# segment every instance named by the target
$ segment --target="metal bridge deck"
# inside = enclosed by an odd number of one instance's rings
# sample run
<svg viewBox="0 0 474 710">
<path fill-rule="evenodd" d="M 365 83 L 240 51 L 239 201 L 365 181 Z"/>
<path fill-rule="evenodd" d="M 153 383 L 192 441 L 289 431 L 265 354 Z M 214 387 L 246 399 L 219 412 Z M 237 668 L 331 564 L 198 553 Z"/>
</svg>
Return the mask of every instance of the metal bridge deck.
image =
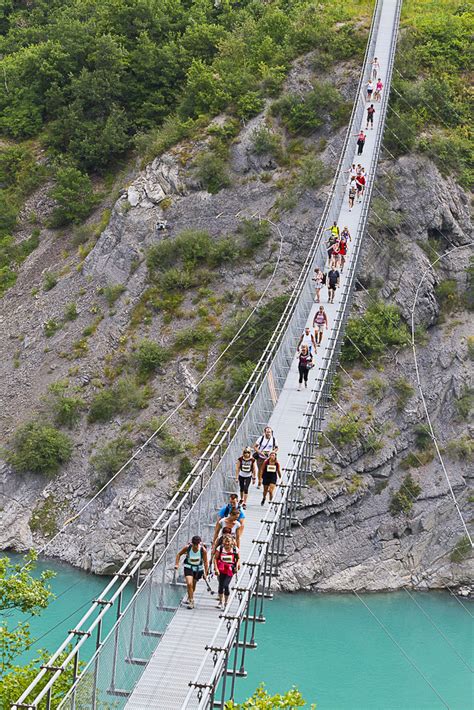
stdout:
<svg viewBox="0 0 474 710">
<path fill-rule="evenodd" d="M 204 582 L 200 582 L 197 589 L 195 609 L 179 608 L 126 704 L 127 710 L 177 710 L 181 708 L 189 689 L 188 684 L 194 677 L 201 662 L 206 644 L 210 644 L 218 625 L 220 612 L 216 608 L 216 595 L 211 596 L 206 589 Z M 298 374 L 295 343 L 295 358 L 269 423 L 275 433 L 279 446 L 279 461 L 285 468 L 305 410 L 308 396 L 305 390 L 297 391 Z M 388 65 L 392 32 L 396 17 L 396 0 L 383 0 L 374 56 L 378 57 L 385 91 L 390 90 L 385 81 L 384 68 Z M 246 514 L 245 529 L 241 542 L 242 561 L 248 558 L 253 541 L 260 528 L 262 515 L 261 492 L 252 485 Z M 325 287 L 322 291 L 322 302 L 328 315 L 329 329 L 324 335 L 322 347 L 318 349 L 315 366 L 309 373 L 309 388 L 317 388 L 322 373 L 321 368 L 339 299 L 340 288 L 336 293 L 334 304 L 327 304 L 327 291 Z M 356 234 L 362 206 L 357 204 L 350 213 L 345 197 L 339 216 L 338 226 L 348 226 L 352 236 Z M 369 129 L 362 157 L 355 155 L 352 162 L 368 164 L 375 149 L 375 131 Z M 345 272 L 340 276 L 343 287 L 353 251 L 350 244 Z M 314 304 L 306 322 L 311 326 L 318 304 Z M 255 431 L 255 439 L 262 433 Z M 212 580 L 211 585 L 216 588 L 216 581 Z M 369 174 L 368 179 L 372 180 L 374 176 Z M 361 126 L 354 126 L 356 132 Z M 376 112 L 375 123 L 379 119 Z"/>
</svg>

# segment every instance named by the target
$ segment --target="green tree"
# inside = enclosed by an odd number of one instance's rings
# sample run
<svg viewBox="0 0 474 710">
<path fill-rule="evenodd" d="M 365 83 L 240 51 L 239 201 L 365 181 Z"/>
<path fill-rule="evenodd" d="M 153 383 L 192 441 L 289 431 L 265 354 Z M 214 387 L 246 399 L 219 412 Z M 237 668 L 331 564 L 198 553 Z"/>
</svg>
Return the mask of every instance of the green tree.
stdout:
<svg viewBox="0 0 474 710">
<path fill-rule="evenodd" d="M 278 708 L 282 710 L 295 710 L 300 707 L 304 708 L 308 707 L 299 690 L 293 688 L 284 694 L 280 694 L 270 695 L 265 689 L 264 684 L 260 685 L 252 696 L 242 703 L 237 703 L 230 701 L 225 704 L 225 710 L 275 710 Z M 311 710 L 316 710 L 316 704 L 311 704 Z"/>
<path fill-rule="evenodd" d="M 29 625 L 25 622 L 20 622 L 10 631 L 6 620 L 7 614 L 16 611 L 33 615 L 39 615 L 48 605 L 53 595 L 48 581 L 55 575 L 49 571 L 45 571 L 38 577 L 31 576 L 35 568 L 35 556 L 32 555 L 24 559 L 22 563 L 13 564 L 7 556 L 0 557 L 0 611 L 3 617 L 0 627 L 0 676 L 11 669 L 14 658 L 25 650 L 30 643 L 30 634 Z"/>
<path fill-rule="evenodd" d="M 34 554 L 30 554 L 22 563 L 13 564 L 7 556 L 0 557 L 0 611 L 2 618 L 0 625 L 0 708 L 9 708 L 21 695 L 30 684 L 39 671 L 39 665 L 48 661 L 49 653 L 39 649 L 34 660 L 23 666 L 14 665 L 15 659 L 30 648 L 33 641 L 28 623 L 24 621 L 15 624 L 14 628 L 9 628 L 7 617 L 9 613 L 19 612 L 35 616 L 41 614 L 53 598 L 49 582 L 54 575 L 50 570 L 43 571 L 39 576 L 34 574 L 36 565 Z M 73 675 L 73 663 L 61 676 L 53 689 L 51 707 L 56 708 L 72 683 Z M 38 686 L 38 691 L 44 687 L 49 678 L 47 673 Z M 66 658 L 66 652 L 57 659 L 58 664 Z"/>
<path fill-rule="evenodd" d="M 52 198 L 56 201 L 57 205 L 52 214 L 51 221 L 53 226 L 58 227 L 72 222 L 76 223 L 81 221 L 87 217 L 93 207 L 95 200 L 91 181 L 89 177 L 74 167 L 70 166 L 58 168 L 56 179 L 56 183 L 50 194 Z"/>
</svg>

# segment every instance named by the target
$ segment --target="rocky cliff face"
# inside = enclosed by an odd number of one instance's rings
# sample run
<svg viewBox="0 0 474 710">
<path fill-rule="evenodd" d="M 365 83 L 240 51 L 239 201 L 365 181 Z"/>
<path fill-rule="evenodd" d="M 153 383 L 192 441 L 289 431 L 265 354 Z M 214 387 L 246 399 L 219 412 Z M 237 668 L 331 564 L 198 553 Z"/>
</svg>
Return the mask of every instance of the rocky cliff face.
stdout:
<svg viewBox="0 0 474 710">
<path fill-rule="evenodd" d="M 214 359 L 228 336 L 220 334 L 244 309 L 252 307 L 267 282 L 281 233 L 284 238 L 281 263 L 269 299 L 288 291 L 302 264 L 324 204 L 327 187 L 309 188 L 300 181 L 300 156 L 312 151 L 326 166 L 328 179 L 345 132 L 330 123 L 294 145 L 279 124 L 260 115 L 248 122 L 229 145 L 228 166 L 230 185 L 213 195 L 203 189 L 193 168 L 193 159 L 209 145 L 211 133 L 175 146 L 133 177 L 112 206 L 108 225 L 76 251 L 78 234 L 45 232 L 39 248 L 25 262 L 16 284 L 3 298 L 0 322 L 4 336 L 0 344 L 1 435 L 6 442 L 18 425 L 34 416 L 45 420 L 50 416 L 44 398 L 51 384 L 60 381 L 84 400 L 84 413 L 71 434 L 75 442 L 72 460 L 52 479 L 16 472 L 4 462 L 0 471 L 0 547 L 22 550 L 43 544 L 86 503 L 89 508 L 48 548 L 48 553 L 97 573 L 111 572 L 141 538 L 149 525 L 160 513 L 175 488 L 178 475 L 177 456 L 169 455 L 162 441 L 156 441 L 96 499 L 97 481 L 91 456 L 114 437 L 128 435 L 136 447 L 148 438 L 155 417 L 171 412 Z M 383 429 L 383 447 L 367 453 L 360 441 L 337 452 L 324 450 L 315 465 L 315 475 L 300 512 L 301 522 L 279 581 L 287 589 L 395 588 L 406 583 L 419 584 L 428 568 L 427 585 L 455 584 L 469 577 L 469 568 L 449 563 L 449 553 L 461 533 L 435 456 L 413 471 L 423 488 L 409 516 L 392 517 L 388 511 L 390 496 L 403 476 L 399 463 L 414 446 L 414 425 L 421 420 L 421 406 L 416 390 L 401 412 L 392 385 L 401 371 L 413 385 L 413 363 L 410 349 L 389 353 L 380 363 L 349 369 L 339 395 L 342 408 L 372 406 L 372 417 Z M 431 163 L 411 156 L 382 166 L 378 185 L 391 207 L 379 196 L 374 202 L 374 222 L 366 245 L 355 309 L 361 312 L 368 304 L 366 290 L 398 305 L 408 319 L 417 283 L 428 264 L 426 253 L 436 243 L 445 256 L 424 282 L 417 301 L 416 324 L 428 330 L 419 348 L 420 368 L 442 444 L 472 433 L 469 422 L 457 421 L 456 403 L 473 383 L 467 352 L 468 314 L 460 309 L 440 323 L 436 284 L 453 278 L 463 290 L 468 249 L 448 254 L 448 245 L 469 243 L 467 198 L 453 181 L 442 178 Z M 249 258 L 215 267 L 207 282 L 185 290 L 179 309 L 170 320 L 158 309 L 147 310 L 150 279 L 145 257 L 150 247 L 189 228 L 207 231 L 215 241 L 227 235 L 238 235 L 242 219 L 270 219 L 276 225 L 269 240 Z M 186 348 L 156 372 L 149 383 L 152 393 L 143 412 L 116 415 L 105 424 L 87 422 L 87 408 L 96 393 L 113 386 L 114 378 L 128 369 L 138 342 L 146 337 L 169 349 L 182 329 L 203 323 L 217 334 L 207 351 Z M 227 406 L 219 402 L 197 406 L 196 394 L 169 429 L 192 459 L 204 447 L 199 434 L 209 412 L 220 418 Z M 255 154 L 254 131 L 265 124 L 280 137 L 286 151 L 286 161 L 278 161 L 271 152 Z M 464 509 L 468 496 L 469 460 L 449 461 L 448 469 Z M 311 58 L 299 62 L 288 78 L 287 90 L 303 93 L 310 87 Z M 350 100 L 354 84 L 352 68 L 340 65 L 335 76 L 343 97 Z M 388 385 L 379 402 L 367 395 L 367 381 L 378 376 Z M 50 291 L 41 288 L 46 272 L 55 271 L 58 282 Z M 72 302 L 77 305 L 77 318 L 69 320 L 63 316 Z M 107 288 L 120 287 L 107 302 Z M 51 321 L 59 326 L 46 336 Z M 390 233 L 380 223 L 394 225 Z M 213 125 L 223 126 L 224 116 Z M 291 195 L 286 189 L 298 185 Z"/>
<path fill-rule="evenodd" d="M 473 287 L 466 270 L 474 253 L 467 197 L 453 180 L 443 178 L 429 161 L 412 155 L 380 166 L 373 216 L 365 244 L 353 314 L 360 317 L 376 296 L 397 304 L 405 320 L 410 324 L 412 311 L 417 332 L 416 349 L 421 385 L 446 470 L 446 475 L 429 435 L 411 347 L 391 349 L 381 359 L 361 358 L 361 362 L 341 369 L 339 389 L 323 427 L 327 435 L 333 420 L 350 417 L 359 426 L 358 436 L 350 444 L 336 437 L 337 446 L 324 437 L 299 513 L 300 526 L 295 529 L 279 579 L 279 586 L 289 591 L 302 588 L 324 591 L 396 589 L 405 586 L 420 589 L 455 586 L 474 583 L 474 560 L 466 548 L 465 559 L 453 552 L 465 534 L 448 485 L 447 474 L 465 521 L 472 530 L 474 460 L 472 411 L 473 389 L 472 313 L 464 308 L 466 292 Z M 411 496 L 412 510 L 392 515 L 389 510 L 393 494 L 398 492 L 408 472 L 420 489 L 418 496 Z M 429 265 L 440 257 L 434 268 Z"/>
<path fill-rule="evenodd" d="M 89 507 L 48 549 L 47 553 L 99 574 L 112 571 L 140 539 L 175 490 L 180 456 L 167 454 L 163 442 L 156 441 L 96 499 L 91 500 L 99 486 L 91 457 L 111 439 L 127 436 L 136 448 L 148 438 L 157 417 L 171 412 L 217 355 L 228 337 L 219 333 L 245 310 L 251 308 L 268 281 L 283 233 L 282 258 L 268 300 L 289 290 L 305 256 L 324 204 L 327 186 L 314 190 L 298 184 L 298 192 L 289 205 L 278 204 L 287 185 L 297 178 L 300 155 L 316 151 L 327 167 L 327 181 L 345 130 L 332 128 L 330 121 L 317 133 L 299 142 L 283 166 L 269 153 L 256 155 L 253 149 L 254 131 L 266 121 L 263 114 L 247 123 L 229 145 L 228 166 L 229 186 L 212 195 L 201 187 L 193 166 L 195 157 L 204 151 L 226 116 L 213 121 L 213 131 L 176 146 L 134 175 L 111 208 L 106 228 L 91 223 L 84 229 L 59 234 L 45 228 L 39 248 L 25 261 L 15 286 L 8 291 L 1 304 L 0 321 L 3 337 L 0 343 L 0 427 L 3 441 L 7 444 L 16 428 L 29 419 L 51 420 L 46 400 L 49 386 L 62 381 L 68 392 L 84 399 L 84 409 L 79 423 L 70 433 L 74 442 L 73 459 L 52 479 L 33 473 L 20 474 L 3 461 L 0 471 L 0 548 L 21 550 L 41 546 L 85 504 Z M 243 219 L 259 220 L 271 217 L 273 225 L 269 239 L 250 257 L 220 265 L 206 275 L 206 282 L 185 290 L 179 311 L 170 318 L 146 306 L 150 283 L 145 257 L 150 247 L 187 229 L 204 230 L 216 241 L 227 235 L 237 235 Z M 203 324 L 215 332 L 215 338 L 205 351 L 186 347 L 155 373 L 148 385 L 151 393 L 143 411 L 115 415 L 109 423 L 89 423 L 86 412 L 94 395 L 113 386 L 115 379 L 130 368 L 137 342 L 146 337 L 170 349 L 181 330 Z M 206 405 L 196 408 L 196 393 L 168 430 L 192 461 L 205 446 L 200 431 L 211 409 Z M 305 92 L 311 74 L 310 59 L 300 66 L 299 80 L 290 75 L 291 89 Z M 351 97 L 353 68 L 340 66 L 337 77 L 344 96 Z M 46 275 L 53 272 L 58 284 L 48 290 L 42 286 Z M 220 418 L 229 405 L 217 401 L 212 411 Z M 77 318 L 64 317 L 71 303 L 77 307 Z M 44 201 L 44 195 L 33 196 L 37 210 Z M 278 135 L 283 132 L 276 122 L 268 128 Z"/>
</svg>

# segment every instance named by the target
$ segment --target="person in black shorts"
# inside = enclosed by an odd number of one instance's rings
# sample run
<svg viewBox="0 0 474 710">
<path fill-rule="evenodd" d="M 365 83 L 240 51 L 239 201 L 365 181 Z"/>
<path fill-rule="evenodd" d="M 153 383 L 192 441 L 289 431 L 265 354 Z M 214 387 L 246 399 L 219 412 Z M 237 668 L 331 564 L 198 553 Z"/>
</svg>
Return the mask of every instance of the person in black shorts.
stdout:
<svg viewBox="0 0 474 710">
<path fill-rule="evenodd" d="M 277 454 L 273 451 L 263 465 L 262 475 L 263 487 L 263 497 L 260 505 L 265 505 L 267 493 L 269 494 L 270 501 L 272 501 L 277 480 L 277 478 L 281 478 L 281 469 L 280 464 L 277 460 Z"/>
<path fill-rule="evenodd" d="M 239 484 L 240 494 L 240 503 L 245 510 L 246 508 L 249 488 L 251 480 L 255 485 L 257 474 L 257 465 L 250 448 L 246 447 L 243 451 L 242 456 L 238 458 L 236 465 L 236 479 Z"/>
<path fill-rule="evenodd" d="M 331 268 L 327 275 L 328 291 L 328 302 L 333 304 L 336 289 L 339 285 L 340 278 L 340 274 L 337 269 Z"/>
<path fill-rule="evenodd" d="M 200 536 L 194 536 L 189 544 L 180 550 L 177 554 L 175 564 L 175 569 L 178 569 L 181 556 L 185 555 L 184 566 L 184 573 L 188 596 L 185 603 L 189 609 L 194 609 L 194 594 L 197 582 L 204 576 L 207 578 L 208 574 L 208 562 L 207 549 L 202 543 Z"/>
<path fill-rule="evenodd" d="M 374 105 L 372 103 L 367 109 L 367 116 L 366 131 L 369 127 L 369 123 L 371 124 L 371 128 L 373 131 L 373 122 L 375 111 Z"/>
</svg>

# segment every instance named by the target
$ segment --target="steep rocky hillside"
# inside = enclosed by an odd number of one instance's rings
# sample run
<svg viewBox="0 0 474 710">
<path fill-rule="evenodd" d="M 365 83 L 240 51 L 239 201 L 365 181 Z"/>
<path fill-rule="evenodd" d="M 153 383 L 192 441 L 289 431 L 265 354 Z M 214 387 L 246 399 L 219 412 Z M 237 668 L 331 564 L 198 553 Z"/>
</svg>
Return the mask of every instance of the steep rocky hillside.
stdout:
<svg viewBox="0 0 474 710">
<path fill-rule="evenodd" d="M 320 71 L 315 74 L 312 54 L 297 63 L 288 76 L 286 91 L 295 99 L 320 96 L 321 121 L 303 138 L 294 138 L 284 125 L 284 107 L 255 117 L 243 126 L 223 115 L 202 130 L 200 138 L 182 142 L 152 162 L 132 180 L 103 218 L 61 236 L 50 230 L 23 265 L 15 285 L 4 295 L 1 323 L 5 336 L 1 343 L 2 435 L 9 443 L 9 454 L 2 468 L 0 544 L 5 548 L 25 549 L 43 544 L 95 493 L 182 399 L 234 334 L 271 277 L 282 240 L 282 256 L 273 285 L 265 300 L 267 308 L 252 321 L 258 335 L 245 331 L 220 370 L 211 374 L 198 392 L 132 466 L 128 467 L 47 552 L 97 572 L 111 571 L 137 541 L 166 504 L 178 481 L 205 446 L 264 346 L 269 326 L 277 319 L 314 234 L 325 199 L 325 192 L 342 140 L 354 84 L 354 69 L 348 64 L 337 67 L 337 90 Z M 72 453 L 58 471 L 28 472 L 14 456 L 15 432 L 30 421 L 55 426 L 72 441 Z M 40 192 L 31 201 L 46 211 L 51 207 Z M 172 253 L 163 251 L 162 245 L 180 244 Z"/>
<path fill-rule="evenodd" d="M 385 590 L 404 586 L 420 588 L 454 587 L 474 583 L 474 560 L 429 431 L 416 378 L 415 362 L 411 347 L 390 346 L 379 355 L 367 355 L 347 350 L 324 428 L 321 447 L 299 514 L 301 526 L 296 528 L 278 581 L 284 589 L 345 590 Z M 413 309 L 416 329 L 416 350 L 422 390 L 448 475 L 465 521 L 471 526 L 474 495 L 473 405 L 474 401 L 474 331 L 472 326 L 474 251 L 468 197 L 453 180 L 444 180 L 430 160 L 413 156 L 381 164 L 371 226 L 366 239 L 352 321 L 364 330 L 375 347 L 381 344 L 372 315 L 375 299 L 381 297 L 388 303 L 396 303 L 406 322 L 410 323 Z"/>
</svg>

